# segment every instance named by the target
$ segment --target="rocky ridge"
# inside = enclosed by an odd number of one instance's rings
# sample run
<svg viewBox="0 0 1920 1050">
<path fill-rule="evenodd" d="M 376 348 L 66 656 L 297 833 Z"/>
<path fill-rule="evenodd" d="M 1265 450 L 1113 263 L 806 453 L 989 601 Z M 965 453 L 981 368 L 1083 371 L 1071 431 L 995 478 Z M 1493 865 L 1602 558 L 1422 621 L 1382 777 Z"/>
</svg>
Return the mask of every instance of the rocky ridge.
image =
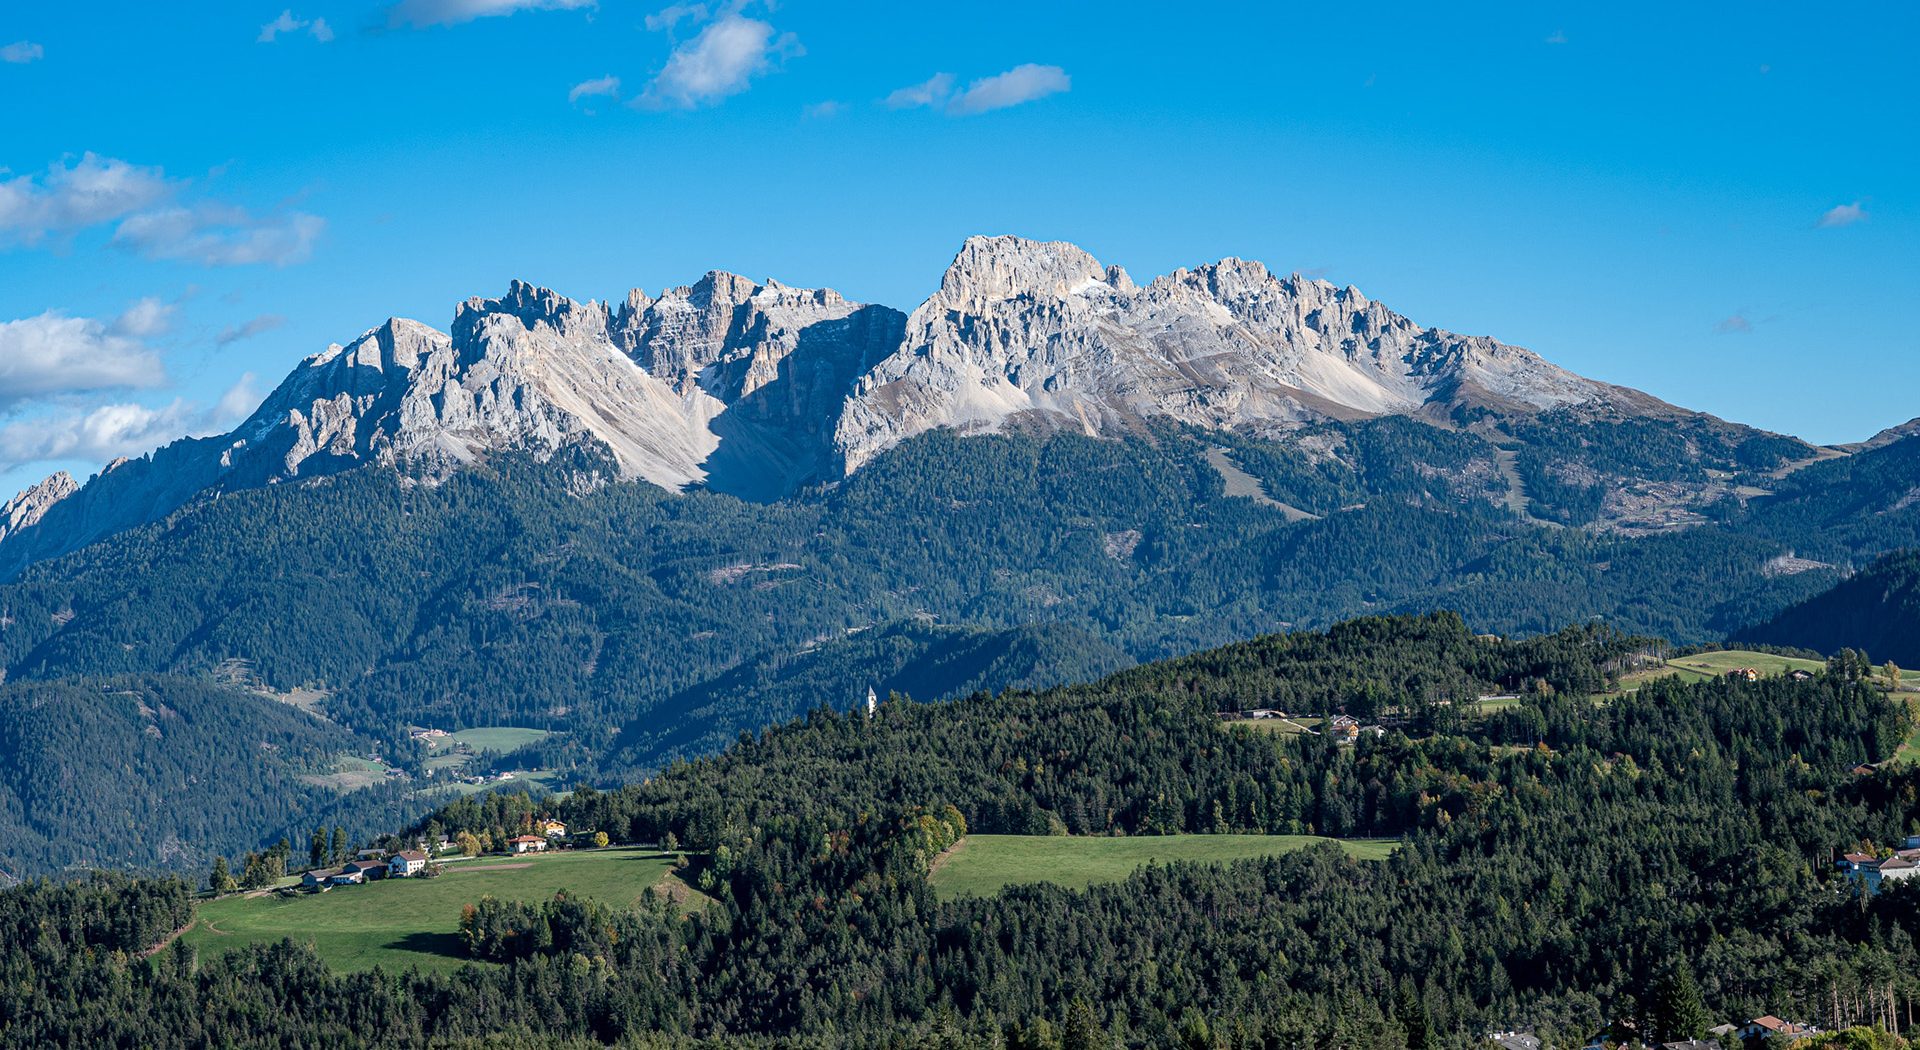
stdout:
<svg viewBox="0 0 1920 1050">
<path fill-rule="evenodd" d="M 119 530 L 160 519 L 203 492 L 305 479 L 372 462 L 439 478 L 502 450 L 544 458 L 577 446 L 603 453 L 611 474 L 676 490 L 699 486 L 763 501 L 846 476 L 901 441 L 936 427 L 976 433 L 1039 425 L 1105 436 L 1160 418 L 1211 428 L 1280 427 L 1315 419 L 1407 414 L 1444 422 L 1464 410 L 1520 415 L 1573 405 L 1626 415 L 1681 412 L 1647 395 L 1581 378 L 1521 348 L 1417 325 L 1358 292 L 1234 258 L 1165 275 L 1142 286 L 1074 245 L 982 236 L 965 242 L 934 294 L 910 314 L 848 300 L 830 289 L 804 289 L 717 272 L 654 297 L 636 289 L 618 303 L 580 302 L 516 280 L 501 298 L 471 298 L 458 307 L 449 333 L 398 318 L 304 360 L 243 424 L 224 437 L 187 439 L 104 471 L 81 487 L 58 475 L 14 498 L 0 513 L 0 578 Z"/>
</svg>

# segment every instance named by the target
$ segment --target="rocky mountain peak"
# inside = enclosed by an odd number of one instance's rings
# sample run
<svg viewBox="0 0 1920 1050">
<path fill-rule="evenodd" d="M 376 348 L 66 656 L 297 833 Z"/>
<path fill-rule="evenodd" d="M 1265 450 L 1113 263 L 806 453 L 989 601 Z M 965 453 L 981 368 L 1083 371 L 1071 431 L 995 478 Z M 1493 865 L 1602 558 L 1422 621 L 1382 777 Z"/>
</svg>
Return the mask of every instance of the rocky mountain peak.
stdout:
<svg viewBox="0 0 1920 1050">
<path fill-rule="evenodd" d="M 1108 269 L 1086 251 L 1066 242 L 1040 242 L 1012 236 L 970 236 L 944 274 L 939 291 L 925 306 L 958 311 L 977 310 L 994 302 L 1019 298 L 1044 298 L 1061 299 L 1091 291 L 1132 290 L 1132 282 L 1119 267 Z"/>
<path fill-rule="evenodd" d="M 33 486 L 19 493 L 0 507 L 0 541 L 35 524 L 56 504 L 77 492 L 80 487 L 65 470 L 57 472 Z"/>
</svg>

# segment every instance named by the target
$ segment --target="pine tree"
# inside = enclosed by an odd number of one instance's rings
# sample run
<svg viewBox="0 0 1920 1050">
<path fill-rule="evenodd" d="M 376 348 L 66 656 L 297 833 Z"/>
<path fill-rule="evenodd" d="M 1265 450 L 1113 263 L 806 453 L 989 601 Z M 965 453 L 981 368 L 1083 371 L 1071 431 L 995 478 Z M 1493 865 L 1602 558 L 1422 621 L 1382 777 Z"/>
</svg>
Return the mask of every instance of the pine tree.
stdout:
<svg viewBox="0 0 1920 1050">
<path fill-rule="evenodd" d="M 235 888 L 235 881 L 232 876 L 226 859 L 222 857 L 216 857 L 209 880 L 209 886 L 216 895 L 229 892 Z"/>
<path fill-rule="evenodd" d="M 1690 964 L 1682 957 L 1656 986 L 1651 1019 L 1657 1039 L 1661 1041 L 1676 1041 L 1699 1037 L 1707 1026 L 1709 1017 Z"/>
<path fill-rule="evenodd" d="M 345 859 L 347 848 L 346 834 L 343 827 L 337 825 L 332 829 L 331 844 L 331 857 L 336 863 Z"/>
<path fill-rule="evenodd" d="M 310 867 L 319 867 L 327 859 L 329 840 L 325 829 L 317 827 L 312 834 L 309 857 Z"/>
<path fill-rule="evenodd" d="M 1061 1039 L 1061 1050 L 1110 1050 L 1111 1040 L 1100 1024 L 1091 1006 L 1084 997 L 1076 997 L 1069 1007 Z"/>
</svg>

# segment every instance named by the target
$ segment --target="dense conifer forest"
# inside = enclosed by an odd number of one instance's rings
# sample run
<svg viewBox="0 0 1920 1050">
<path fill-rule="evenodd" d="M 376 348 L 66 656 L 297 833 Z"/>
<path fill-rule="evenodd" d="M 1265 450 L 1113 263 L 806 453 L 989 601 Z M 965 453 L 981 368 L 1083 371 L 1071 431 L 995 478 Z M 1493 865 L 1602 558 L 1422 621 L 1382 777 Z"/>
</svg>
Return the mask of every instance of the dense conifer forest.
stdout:
<svg viewBox="0 0 1920 1050">
<path fill-rule="evenodd" d="M 1606 1028 L 1644 1039 L 1682 1037 L 1712 1021 L 1774 1013 L 1833 1026 L 1905 1018 L 1918 997 L 1920 893 L 1904 885 L 1864 898 L 1832 870 L 1836 850 L 1884 846 L 1920 828 L 1914 767 L 1856 768 L 1888 759 L 1911 726 L 1906 709 L 1871 686 L 1867 662 L 1850 655 L 1808 680 L 1649 681 L 1630 693 L 1608 687 L 1650 655 L 1644 641 L 1592 627 L 1516 643 L 1474 636 L 1457 616 L 1356 620 L 1327 633 L 1277 636 L 1125 671 L 1089 685 L 975 696 L 940 705 L 890 698 L 872 715 L 824 710 L 618 790 L 577 790 L 560 801 L 493 793 L 449 803 L 415 830 L 514 832 L 542 813 L 620 841 L 674 841 L 715 903 L 685 916 L 663 899 L 625 911 L 563 896 L 539 905 L 473 900 L 461 933 L 476 966 L 453 975 L 385 972 L 340 976 L 295 942 L 200 957 L 180 943 L 140 957 L 182 922 L 187 892 L 179 883 L 109 880 L 0 893 L 0 921 L 45 931 L 4 940 L 0 968 L 13 992 L 0 1032 L 25 1045 L 567 1045 L 1148 1047 L 1429 1047 L 1481 1045 L 1488 1030 L 1528 1027 L 1563 1046 Z M 1041 885 L 941 903 L 927 883 L 933 859 L 967 834 L 986 830 L 1094 834 L 1302 830 L 1399 838 L 1389 861 L 1353 861 L 1330 847 L 1236 864 L 1153 866 L 1120 883 L 1077 892 Z M 1334 706 L 1369 702 L 1400 727 L 1348 746 L 1221 722 L 1217 711 L 1270 703 Z M 1497 687 L 1523 699 L 1492 714 L 1463 713 L 1459 701 Z"/>
<path fill-rule="evenodd" d="M 1644 537 L 1537 524 L 1572 505 L 1539 495 L 1525 519 L 1512 514 L 1498 464 L 1504 438 L 1394 418 L 1318 425 L 1288 441 L 1170 428 L 1115 441 L 1056 434 L 961 438 L 939 431 L 910 441 L 839 485 L 771 504 L 604 481 L 605 464 L 581 451 L 543 465 L 504 456 L 435 485 L 370 468 L 257 491 L 212 492 L 168 519 L 34 567 L 0 590 L 0 660 L 9 687 L 116 676 L 210 680 L 244 668 L 244 693 L 305 688 L 320 696 L 306 736 L 420 776 L 425 756 L 407 729 L 513 725 L 555 732 L 515 761 L 607 785 L 701 753 L 823 703 L 846 705 L 870 687 L 926 699 L 1074 680 L 1267 632 L 1321 626 L 1355 614 L 1457 608 L 1475 630 L 1530 635 L 1600 618 L 1625 630 L 1685 642 L 1712 642 L 1816 593 L 1886 549 L 1920 544 L 1920 509 L 1899 502 L 1920 480 L 1920 441 L 1902 442 L 1773 478 L 1755 473 L 1785 453 L 1731 444 L 1706 421 L 1665 477 L 1765 484 L 1775 496 L 1723 500 L 1707 525 Z M 427 804 L 391 787 L 317 795 L 298 777 L 330 773 L 330 756 L 260 750 L 260 768 L 214 770 L 190 732 L 142 740 L 145 767 L 203 772 L 160 779 L 179 818 L 145 819 L 107 789 L 126 769 L 55 717 L 9 757 L 16 779 L 47 783 L 109 828 L 82 849 L 56 845 L 17 801 L 0 807 L 0 867 L 14 876 L 100 860 L 199 870 L 211 855 L 262 848 L 318 819 L 368 833 Z M 1654 467 L 1634 458 L 1635 431 L 1558 422 L 1549 413 L 1516 448 L 1559 448 L 1595 476 Z M 1228 490 L 1222 456 L 1292 511 Z M 234 715 L 241 726 L 272 715 L 254 704 Z M 201 801 L 230 787 L 247 802 Z"/>
</svg>

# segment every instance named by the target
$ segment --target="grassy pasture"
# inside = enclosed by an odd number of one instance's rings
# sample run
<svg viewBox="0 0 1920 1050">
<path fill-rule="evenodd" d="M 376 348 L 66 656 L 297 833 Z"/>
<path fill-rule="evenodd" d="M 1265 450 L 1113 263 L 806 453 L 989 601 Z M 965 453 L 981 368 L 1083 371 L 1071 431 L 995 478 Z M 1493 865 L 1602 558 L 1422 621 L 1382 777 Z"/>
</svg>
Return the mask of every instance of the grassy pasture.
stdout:
<svg viewBox="0 0 1920 1050">
<path fill-rule="evenodd" d="M 1078 890 L 1092 884 L 1119 881 L 1150 862 L 1190 861 L 1216 863 L 1282 854 L 1323 842 L 1336 842 L 1357 859 L 1383 860 L 1398 843 L 1392 840 L 1340 840 L 1304 835 L 1187 835 L 1122 837 L 973 835 L 937 860 L 932 882 L 940 899 L 993 895 L 1005 886 L 1049 882 Z"/>
<path fill-rule="evenodd" d="M 185 938 L 202 952 L 216 952 L 248 942 L 276 942 L 284 938 L 312 944 L 336 971 L 363 971 L 378 966 L 393 970 L 416 966 L 424 970 L 452 970 L 467 962 L 457 934 L 462 906 L 486 896 L 541 902 L 560 890 L 617 907 L 632 906 L 649 887 L 688 903 L 706 900 L 677 879 L 670 856 L 653 850 L 618 848 L 448 862 L 442 876 L 432 879 L 389 879 L 289 897 L 272 895 L 232 896 L 202 903 Z"/>
</svg>

